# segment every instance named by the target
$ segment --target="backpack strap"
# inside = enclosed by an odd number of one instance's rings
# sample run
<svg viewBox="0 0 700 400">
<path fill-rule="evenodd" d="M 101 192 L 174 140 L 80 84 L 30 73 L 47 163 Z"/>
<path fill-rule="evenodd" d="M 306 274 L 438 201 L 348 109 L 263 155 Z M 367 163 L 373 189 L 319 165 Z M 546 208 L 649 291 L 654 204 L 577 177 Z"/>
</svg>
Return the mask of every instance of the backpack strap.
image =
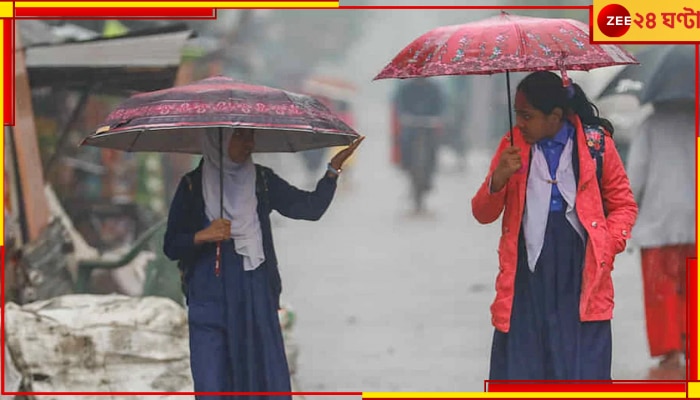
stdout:
<svg viewBox="0 0 700 400">
<path fill-rule="evenodd" d="M 267 168 L 261 165 L 255 164 L 256 170 L 256 193 L 260 195 L 267 211 L 270 211 L 269 191 L 268 180 L 268 175 Z"/>
<path fill-rule="evenodd" d="M 194 209 L 196 206 L 195 180 L 201 183 L 201 169 L 202 163 L 201 161 L 198 167 L 184 175 L 183 178 L 187 185 L 185 189 L 185 207 L 189 209 Z M 187 282 L 191 268 L 192 260 L 188 258 L 177 261 L 177 266 L 180 272 L 181 288 L 182 293 L 187 297 Z M 187 226 L 193 228 L 195 227 L 198 221 L 196 219 L 200 213 L 190 212 L 183 217 L 187 219 Z"/>
</svg>

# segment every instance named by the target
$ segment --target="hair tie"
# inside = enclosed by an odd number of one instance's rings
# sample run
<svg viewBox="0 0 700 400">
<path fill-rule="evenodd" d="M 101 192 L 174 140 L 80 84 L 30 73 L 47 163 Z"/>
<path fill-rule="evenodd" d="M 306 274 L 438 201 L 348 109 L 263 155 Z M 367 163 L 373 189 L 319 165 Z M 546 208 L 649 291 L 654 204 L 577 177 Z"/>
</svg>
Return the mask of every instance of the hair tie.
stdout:
<svg viewBox="0 0 700 400">
<path fill-rule="evenodd" d="M 567 90 L 567 98 L 572 99 L 575 94 L 575 89 L 573 83 L 571 79 L 568 75 L 565 67 L 562 61 L 558 63 L 560 69 L 563 87 Z"/>
<path fill-rule="evenodd" d="M 575 89 L 573 85 L 573 84 L 570 83 L 569 85 L 565 87 L 567 92 L 567 98 L 572 100 L 575 95 Z"/>
</svg>

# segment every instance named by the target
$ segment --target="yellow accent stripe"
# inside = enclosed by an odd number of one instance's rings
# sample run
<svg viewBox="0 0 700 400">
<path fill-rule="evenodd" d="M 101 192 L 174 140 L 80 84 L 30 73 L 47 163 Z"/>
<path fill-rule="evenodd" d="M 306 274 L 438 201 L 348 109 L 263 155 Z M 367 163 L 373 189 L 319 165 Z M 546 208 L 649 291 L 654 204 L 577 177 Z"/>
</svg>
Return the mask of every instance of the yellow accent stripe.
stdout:
<svg viewBox="0 0 700 400">
<path fill-rule="evenodd" d="M 10 18 L 14 17 L 14 10 L 13 3 L 11 2 L 0 2 L 0 18 Z"/>
</svg>

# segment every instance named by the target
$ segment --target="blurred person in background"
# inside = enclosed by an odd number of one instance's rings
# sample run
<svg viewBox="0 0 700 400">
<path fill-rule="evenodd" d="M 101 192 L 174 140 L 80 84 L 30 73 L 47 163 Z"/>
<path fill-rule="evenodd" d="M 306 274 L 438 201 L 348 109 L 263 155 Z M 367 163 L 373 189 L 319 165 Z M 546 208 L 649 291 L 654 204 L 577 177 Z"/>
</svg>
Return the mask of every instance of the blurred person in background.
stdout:
<svg viewBox="0 0 700 400">
<path fill-rule="evenodd" d="M 516 125 L 513 130 L 513 146 L 509 134 L 505 135 L 491 163 L 489 174 L 472 200 L 472 213 L 481 224 L 493 223 L 503 212 L 502 233 L 498 250 L 499 272 L 496 281 L 496 297 L 491 307 L 494 334 L 491 355 L 489 380 L 533 379 L 610 380 L 612 357 L 611 319 L 613 314 L 614 294 L 611 274 L 616 254 L 624 250 L 637 214 L 637 207 L 623 166 L 612 139 L 613 125 L 601 117 L 578 84 L 565 85 L 559 75 L 546 71 L 531 73 L 518 84 L 515 99 Z"/>
<path fill-rule="evenodd" d="M 399 165 L 408 173 L 411 180 L 415 210 L 420 213 L 423 209 L 423 196 L 432 190 L 434 173 L 437 165 L 437 153 L 441 135 L 444 128 L 444 120 L 446 109 L 446 103 L 444 95 L 439 85 L 430 79 L 422 78 L 412 78 L 401 82 L 393 100 L 394 136 L 395 155 Z"/>
<path fill-rule="evenodd" d="M 228 131 L 224 138 L 225 158 L 220 161 L 219 134 L 206 134 L 202 141 L 203 156 L 200 165 L 181 180 L 170 208 L 163 250 L 170 259 L 179 261 L 188 308 L 190 347 L 190 360 L 195 392 L 291 392 L 290 376 L 278 314 L 281 283 L 271 232 L 270 213 L 274 210 L 289 218 L 304 220 L 319 220 L 333 199 L 341 167 L 362 141 L 362 136 L 332 158 L 325 173 L 312 192 L 297 189 L 275 174 L 271 169 L 255 164 L 250 157 L 255 143 L 253 129 L 237 129 L 234 134 Z M 223 201 L 221 197 L 220 167 L 224 172 Z M 217 263 L 217 242 L 221 242 L 221 262 Z M 197 398 L 220 399 L 224 396 L 197 396 Z M 265 399 L 269 396 L 257 396 L 252 399 Z"/>
<path fill-rule="evenodd" d="M 411 156 L 409 147 L 411 139 L 415 134 L 415 130 L 410 122 L 406 123 L 412 117 L 439 117 L 443 116 L 446 106 L 444 96 L 438 84 L 427 78 L 412 78 L 400 82 L 393 101 L 393 105 L 396 119 L 397 137 L 397 141 L 400 157 L 400 163 L 403 168 L 407 168 L 411 161 Z M 437 141 L 435 141 L 434 148 L 437 148 Z"/>
<path fill-rule="evenodd" d="M 653 104 L 655 110 L 641 125 L 631 143 L 627 163 L 627 170 L 633 192 L 639 207 L 639 217 L 634 228 L 635 236 L 632 243 L 641 248 L 641 264 L 643 276 L 646 328 L 651 357 L 660 357 L 659 365 L 660 369 L 677 369 L 681 367 L 681 356 L 685 354 L 686 346 L 686 259 L 696 255 L 695 152 L 695 101 L 675 101 Z"/>
</svg>

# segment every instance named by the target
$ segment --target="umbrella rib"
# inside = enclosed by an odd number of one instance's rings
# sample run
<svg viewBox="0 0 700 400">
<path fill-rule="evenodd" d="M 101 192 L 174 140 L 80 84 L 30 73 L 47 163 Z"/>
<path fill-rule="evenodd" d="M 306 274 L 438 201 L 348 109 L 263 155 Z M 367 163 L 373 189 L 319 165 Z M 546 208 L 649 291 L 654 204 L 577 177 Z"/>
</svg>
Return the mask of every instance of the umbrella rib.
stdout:
<svg viewBox="0 0 700 400">
<path fill-rule="evenodd" d="M 524 38 L 520 29 L 519 25 L 516 23 L 511 21 L 511 23 L 514 28 L 516 32 L 516 35 L 518 39 L 518 47 L 521 55 L 522 54 L 524 58 L 525 56 L 526 58 L 526 53 L 524 45 Z M 510 97 L 510 92 L 509 95 Z"/>
<path fill-rule="evenodd" d="M 127 150 L 127 152 L 133 152 L 133 147 L 134 147 L 136 142 L 140 136 L 145 130 L 141 130 L 136 134 L 134 139 L 130 145 Z"/>
<path fill-rule="evenodd" d="M 295 106 L 300 107 L 297 103 L 289 94 L 286 90 L 282 90 L 282 92 L 287 99 Z M 299 109 L 304 112 L 307 121 L 312 121 L 313 119 L 309 114 L 305 106 Z M 294 147 L 289 137 L 286 137 L 290 152 L 295 152 Z M 309 130 L 311 134 L 315 134 L 316 132 L 313 126 L 309 122 Z"/>
<path fill-rule="evenodd" d="M 441 55 L 441 51 L 448 48 L 448 45 L 453 36 L 457 33 L 457 30 L 454 30 L 454 31 L 448 34 L 442 34 L 444 35 L 440 39 L 444 39 L 440 45 L 436 47 L 431 56 L 432 57 L 443 59 Z M 445 36 L 447 36 L 446 40 Z"/>
</svg>

